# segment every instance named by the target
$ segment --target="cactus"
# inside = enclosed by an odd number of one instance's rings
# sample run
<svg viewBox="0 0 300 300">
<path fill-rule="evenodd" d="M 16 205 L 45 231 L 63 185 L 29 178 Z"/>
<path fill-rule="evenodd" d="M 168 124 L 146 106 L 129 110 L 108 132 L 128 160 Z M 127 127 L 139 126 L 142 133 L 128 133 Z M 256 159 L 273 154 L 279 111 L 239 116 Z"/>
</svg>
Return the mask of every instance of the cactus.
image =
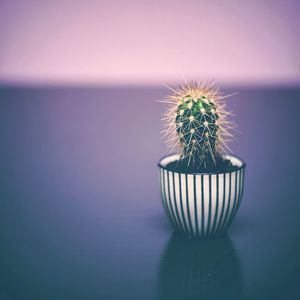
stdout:
<svg viewBox="0 0 300 300">
<path fill-rule="evenodd" d="M 228 120 L 227 116 L 232 113 L 226 111 L 223 99 L 227 97 L 222 95 L 212 84 L 204 84 L 192 82 L 182 86 L 178 90 L 170 89 L 174 92 L 163 101 L 171 105 L 164 118 L 166 122 L 167 128 L 164 132 L 171 149 L 177 148 L 180 155 L 180 161 L 185 164 L 187 169 L 196 170 L 208 170 L 217 166 L 222 159 L 221 155 L 226 149 L 230 150 L 227 145 L 227 141 L 231 139 L 232 135 L 228 130 L 234 127 L 234 124 Z"/>
</svg>

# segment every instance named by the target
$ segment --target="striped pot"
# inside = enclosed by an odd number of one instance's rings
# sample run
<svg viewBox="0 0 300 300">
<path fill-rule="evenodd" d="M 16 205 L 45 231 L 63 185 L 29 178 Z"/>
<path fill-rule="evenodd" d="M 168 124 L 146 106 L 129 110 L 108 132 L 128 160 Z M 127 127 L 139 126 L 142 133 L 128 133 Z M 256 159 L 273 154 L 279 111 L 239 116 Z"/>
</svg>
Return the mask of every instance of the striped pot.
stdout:
<svg viewBox="0 0 300 300">
<path fill-rule="evenodd" d="M 232 164 L 236 167 L 234 171 L 223 173 L 182 173 L 171 171 L 166 168 L 168 164 L 179 159 L 179 155 L 171 155 L 161 159 L 158 165 L 160 172 L 160 186 L 162 198 L 162 202 L 166 213 L 174 228 L 176 230 L 190 237 L 201 238 L 208 238 L 220 235 L 225 232 L 232 222 L 241 202 L 243 191 L 245 171 L 245 163 L 237 157 L 230 155 L 223 157 L 230 160 Z"/>
</svg>

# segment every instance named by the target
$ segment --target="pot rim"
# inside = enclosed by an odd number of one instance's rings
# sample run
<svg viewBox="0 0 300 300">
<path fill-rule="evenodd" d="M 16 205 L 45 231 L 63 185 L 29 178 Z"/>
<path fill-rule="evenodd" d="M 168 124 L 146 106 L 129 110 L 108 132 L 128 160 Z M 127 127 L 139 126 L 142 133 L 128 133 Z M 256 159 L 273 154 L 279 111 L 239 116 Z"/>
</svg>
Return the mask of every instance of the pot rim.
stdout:
<svg viewBox="0 0 300 300">
<path fill-rule="evenodd" d="M 240 165 L 238 165 L 234 164 L 235 169 L 231 171 L 225 172 L 219 171 L 221 172 L 185 172 L 173 171 L 172 172 L 180 174 L 199 175 L 206 175 L 223 174 L 227 174 L 231 173 L 236 172 L 245 168 L 246 167 L 246 163 L 239 157 L 235 155 L 229 154 L 231 155 L 227 154 L 226 155 L 222 155 L 222 157 L 228 159 L 232 162 L 234 161 Z M 160 168 L 167 171 L 172 171 L 166 167 L 169 163 L 179 159 L 180 155 L 178 154 L 168 154 L 170 155 L 163 156 L 159 161 L 157 165 Z M 163 161 L 169 159 L 164 165 L 163 166 Z"/>
</svg>

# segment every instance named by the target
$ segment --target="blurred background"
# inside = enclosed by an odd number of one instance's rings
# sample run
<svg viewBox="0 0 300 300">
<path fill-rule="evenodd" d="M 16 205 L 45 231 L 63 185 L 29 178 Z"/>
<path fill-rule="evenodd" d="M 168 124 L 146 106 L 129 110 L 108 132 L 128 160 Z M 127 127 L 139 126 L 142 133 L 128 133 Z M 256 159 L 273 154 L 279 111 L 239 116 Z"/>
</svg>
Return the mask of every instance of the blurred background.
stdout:
<svg viewBox="0 0 300 300">
<path fill-rule="evenodd" d="M 299 41 L 300 31 L 299 17 L 300 3 L 296 0 L 256 0 L 250 1 L 228 0 L 199 1 L 195 0 L 127 0 L 123 1 L 79 0 L 64 0 L 42 1 L 34 0 L 21 1 L 15 0 L 1 0 L 0 5 L 0 82 L 30 84 L 72 84 L 145 85 L 178 82 L 183 78 L 208 80 L 213 79 L 219 82 L 229 84 L 294 84 L 300 81 Z"/>
<path fill-rule="evenodd" d="M 79 300 L 120 299 L 124 300 L 183 299 L 285 299 L 300 299 L 300 241 L 299 160 L 300 62 L 300 1 L 292 0 L 212 1 L 190 0 L 129 0 L 125 1 L 63 0 L 0 0 L 0 300 Z M 163 211 L 159 191 L 157 161 L 168 152 L 160 133 L 163 128 L 161 115 L 167 108 L 157 101 L 170 92 L 163 84 L 176 85 L 185 80 L 214 80 L 225 94 L 238 93 L 227 99 L 228 110 L 234 112 L 239 131 L 234 132 L 236 139 L 228 146 L 247 163 L 244 197 L 237 215 L 226 236 L 216 240 L 199 242 L 179 238 L 172 230 Z"/>
</svg>

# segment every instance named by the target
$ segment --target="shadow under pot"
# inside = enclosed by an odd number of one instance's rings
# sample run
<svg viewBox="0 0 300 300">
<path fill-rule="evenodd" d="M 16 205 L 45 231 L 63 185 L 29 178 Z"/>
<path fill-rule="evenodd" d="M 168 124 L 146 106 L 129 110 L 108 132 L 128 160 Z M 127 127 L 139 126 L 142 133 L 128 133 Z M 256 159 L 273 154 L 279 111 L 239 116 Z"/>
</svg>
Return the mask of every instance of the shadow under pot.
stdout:
<svg viewBox="0 0 300 300">
<path fill-rule="evenodd" d="M 177 231 L 187 236 L 197 238 L 210 238 L 222 235 L 232 223 L 241 202 L 243 192 L 245 172 L 245 163 L 238 157 L 231 155 L 222 156 L 225 160 L 229 160 L 231 164 L 230 170 L 226 171 L 211 173 L 184 173 L 168 166 L 179 160 L 180 155 L 171 155 L 161 159 L 158 165 L 160 173 L 160 187 L 163 205 L 165 212 L 173 227 Z"/>
</svg>

